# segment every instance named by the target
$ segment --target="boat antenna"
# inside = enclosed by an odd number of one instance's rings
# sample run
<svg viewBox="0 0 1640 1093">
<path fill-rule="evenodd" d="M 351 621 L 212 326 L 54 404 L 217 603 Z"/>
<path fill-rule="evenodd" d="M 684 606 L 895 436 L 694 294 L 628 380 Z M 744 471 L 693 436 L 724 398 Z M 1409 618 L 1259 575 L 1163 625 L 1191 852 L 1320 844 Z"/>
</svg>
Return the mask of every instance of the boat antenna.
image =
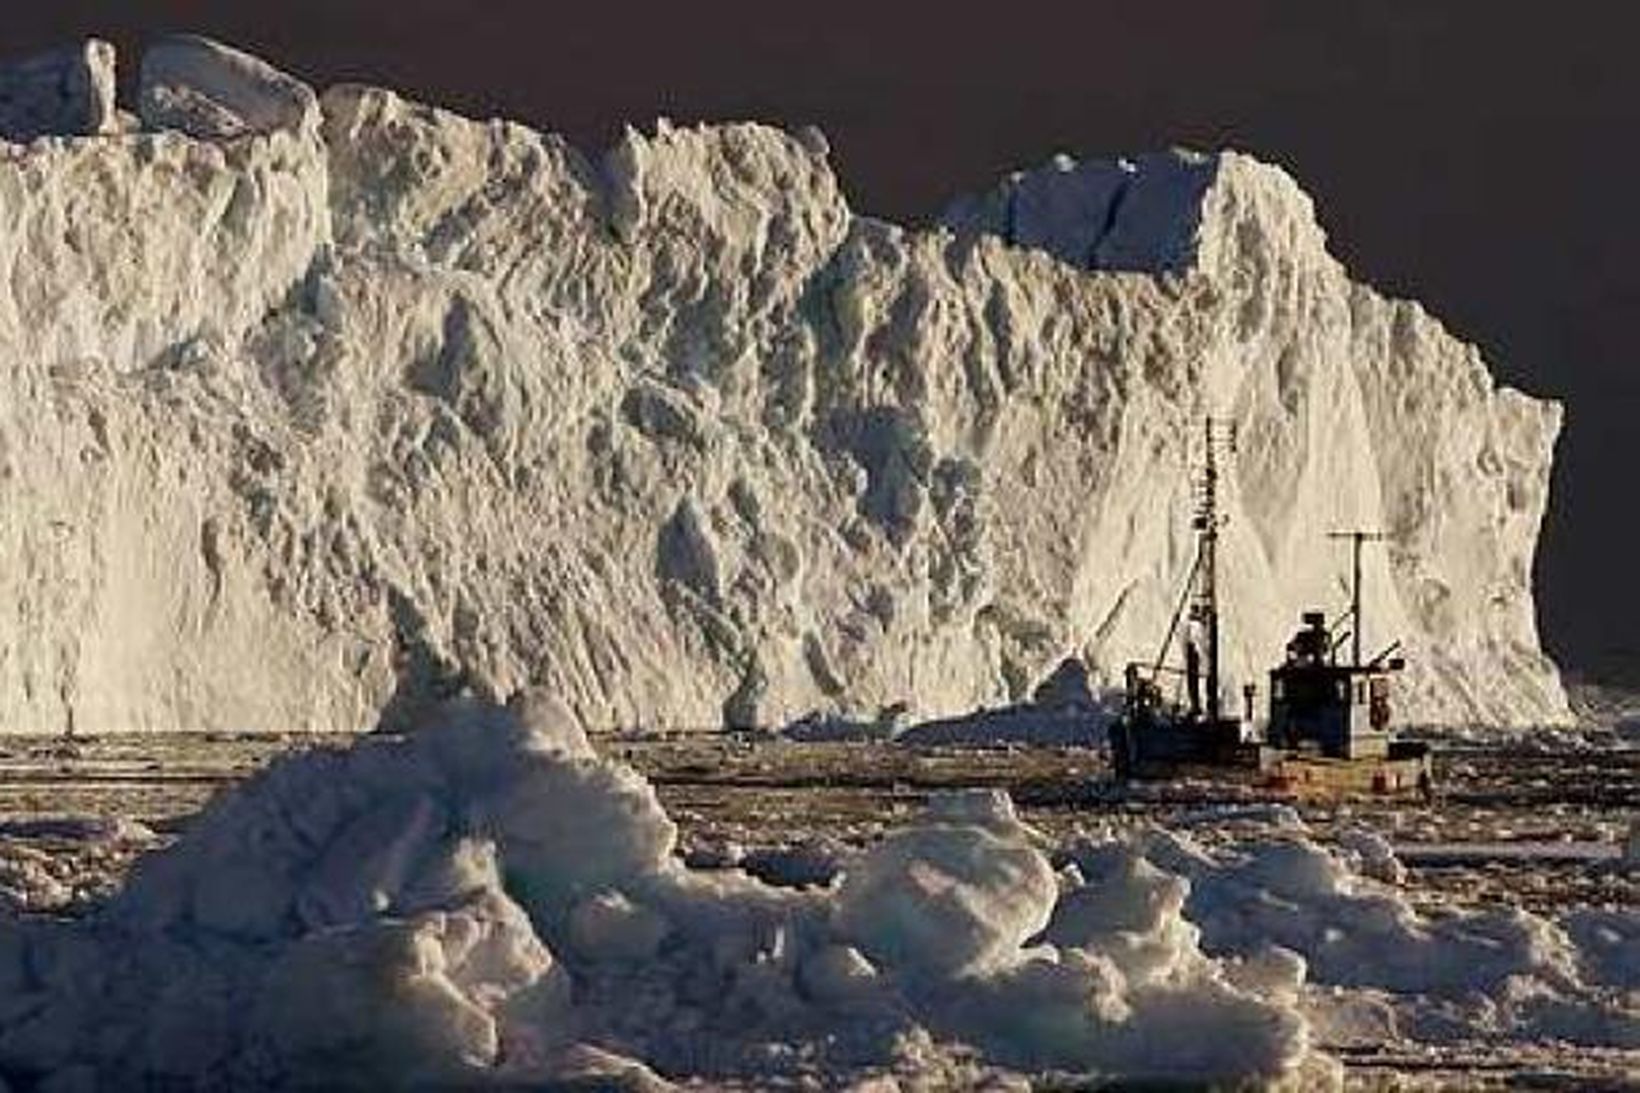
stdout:
<svg viewBox="0 0 1640 1093">
<path fill-rule="evenodd" d="M 1361 667 L 1361 641 L 1364 628 L 1362 613 L 1362 544 L 1367 541 L 1383 541 L 1389 537 L 1382 531 L 1352 529 L 1328 532 L 1328 539 L 1349 540 L 1352 546 L 1352 577 L 1351 606 L 1349 611 L 1352 649 L 1351 667 Z"/>
</svg>

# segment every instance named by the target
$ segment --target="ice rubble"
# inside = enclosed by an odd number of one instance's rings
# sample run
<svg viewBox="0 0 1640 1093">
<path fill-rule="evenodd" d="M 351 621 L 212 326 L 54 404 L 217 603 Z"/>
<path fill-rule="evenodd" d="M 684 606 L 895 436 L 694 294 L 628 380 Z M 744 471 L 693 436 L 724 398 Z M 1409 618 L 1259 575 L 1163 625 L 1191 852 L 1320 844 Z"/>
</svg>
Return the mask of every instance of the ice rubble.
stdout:
<svg viewBox="0 0 1640 1093">
<path fill-rule="evenodd" d="M 836 882 L 802 890 L 768 886 L 736 870 L 692 871 L 675 857 L 675 828 L 641 776 L 595 755 L 564 705 L 532 694 L 505 708 L 457 699 L 409 737 L 364 736 L 353 748 L 290 755 L 206 809 L 177 844 L 139 860 L 125 889 L 81 921 L 0 917 L 0 1081 L 83 1081 L 86 1087 L 509 1087 L 625 1068 L 635 1089 L 666 1075 L 722 1081 L 937 1075 L 965 1065 L 1024 1072 L 1275 1081 L 1306 1089 L 1336 1083 L 1339 1069 L 1316 1044 L 1510 1036 L 1632 1048 L 1640 1043 L 1640 1018 L 1621 998 L 1637 987 L 1631 949 L 1640 921 L 1632 911 L 1582 912 L 1562 926 L 1519 912 L 1416 913 L 1399 893 L 1354 871 L 1388 852 L 1363 835 L 1341 852 L 1316 846 L 1291 814 L 1276 814 L 1263 835 L 1211 851 L 1166 831 L 1057 847 L 1019 820 L 1005 795 L 987 791 L 936 798 L 921 821 L 845 858 Z"/>
<path fill-rule="evenodd" d="M 1151 907 L 1150 914 L 1105 919 L 1078 904 L 1079 883 L 1055 870 L 1003 797 L 982 794 L 943 801 L 924 822 L 862 853 L 837 886 L 803 893 L 769 887 L 738 873 L 692 873 L 673 858 L 675 830 L 647 784 L 628 769 L 596 758 L 564 709 L 540 701 L 509 710 L 458 701 L 409 739 L 367 737 L 349 752 L 315 751 L 287 758 L 207 809 L 177 845 L 140 860 L 126 889 L 86 922 L 0 921 L 0 1076 L 26 1082 L 69 1071 L 95 1074 L 98 1087 L 131 1089 L 147 1081 L 244 1087 L 426 1085 L 547 1080 L 592 1048 L 668 1073 L 726 1078 L 890 1073 L 917 1044 L 968 1042 L 999 1066 L 1131 1074 L 1330 1080 L 1336 1068 L 1311 1050 L 1305 1019 L 1289 1004 L 1303 967 L 1290 961 L 1274 995 L 1201 954 L 1177 898 L 1156 906 L 1142 877 L 1135 892 L 1110 884 L 1103 899 Z"/>
<path fill-rule="evenodd" d="M 1318 1017 L 1335 1043 L 1357 1038 L 1373 1044 L 1401 1035 L 1411 1040 L 1488 1039 L 1559 1041 L 1629 1049 L 1640 1047 L 1640 1010 L 1624 992 L 1634 990 L 1633 962 L 1623 955 L 1623 946 L 1640 926 L 1640 915 L 1632 909 L 1581 910 L 1559 924 L 1513 907 L 1422 915 L 1393 887 L 1370 877 L 1395 879 L 1400 870 L 1391 852 L 1376 836 L 1349 835 L 1331 852 L 1311 842 L 1296 820 L 1287 831 L 1245 840 L 1230 849 L 1210 852 L 1180 832 L 1158 831 L 1135 842 L 1073 847 L 1069 854 L 1090 880 L 1128 867 L 1139 857 L 1190 883 L 1184 915 L 1201 930 L 1203 948 L 1214 954 L 1253 954 L 1272 946 L 1301 958 L 1315 987 L 1354 989 L 1340 1008 L 1336 997 L 1318 1001 Z"/>
<path fill-rule="evenodd" d="M 517 124 L 472 122 L 376 88 L 336 87 L 317 97 L 293 79 L 221 46 L 189 39 L 158 44 L 143 62 L 142 130 L 0 147 L 0 509 L 0 594 L 22 624 L 0 631 L 0 721 L 9 731 L 334 728 L 402 723 L 463 686 L 502 696 L 531 683 L 553 689 L 590 729 L 781 725 L 807 713 L 869 719 L 894 707 L 921 721 L 1022 699 L 1066 655 L 1080 655 L 1107 686 L 1130 657 L 1152 654 L 1190 557 L 1187 514 L 1195 423 L 1210 409 L 1239 423 L 1223 561 L 1232 643 L 1228 686 L 1260 675 L 1303 605 L 1340 605 L 1345 559 L 1319 536 L 1338 525 L 1384 526 L 1394 543 L 1368 558 L 1369 644 L 1407 639 L 1413 719 L 1522 725 L 1565 719 L 1565 696 L 1536 638 L 1529 576 L 1559 408 L 1495 386 L 1478 355 L 1418 308 L 1355 285 L 1328 252 L 1308 199 L 1282 171 L 1238 154 L 1144 156 L 1126 165 L 1059 163 L 953 212 L 947 227 L 915 232 L 855 214 L 843 201 L 822 137 L 739 124 L 627 134 L 601 161 Z"/>
<path fill-rule="evenodd" d="M 96 904 L 114 889 L 132 859 L 155 846 L 160 838 L 145 825 L 125 818 L 62 815 L 46 818 L 10 819 L 0 823 L 0 913 L 65 913 Z"/>
</svg>

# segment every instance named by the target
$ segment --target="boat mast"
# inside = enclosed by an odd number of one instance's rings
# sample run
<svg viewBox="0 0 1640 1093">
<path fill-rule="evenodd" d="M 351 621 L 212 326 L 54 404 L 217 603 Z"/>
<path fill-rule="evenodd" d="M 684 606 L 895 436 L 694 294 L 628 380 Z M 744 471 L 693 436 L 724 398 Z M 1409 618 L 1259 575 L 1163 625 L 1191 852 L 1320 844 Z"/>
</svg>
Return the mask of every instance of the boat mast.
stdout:
<svg viewBox="0 0 1640 1093">
<path fill-rule="evenodd" d="M 1199 538 L 1196 597 L 1190 615 L 1204 628 L 1206 645 L 1206 711 L 1209 722 L 1216 722 L 1221 718 L 1219 614 L 1216 583 L 1218 533 L 1222 520 L 1217 511 L 1218 468 L 1217 451 L 1219 441 L 1212 417 L 1204 420 L 1205 459 L 1198 507 L 1193 522 Z M 1226 443 L 1233 451 L 1234 425 L 1227 427 Z"/>
<path fill-rule="evenodd" d="M 1350 540 L 1352 544 L 1352 587 L 1350 612 L 1352 648 L 1351 667 L 1361 667 L 1361 644 L 1364 629 L 1362 615 L 1362 546 L 1364 541 L 1380 541 L 1388 538 L 1382 531 L 1353 530 L 1328 532 L 1328 538 Z"/>
</svg>

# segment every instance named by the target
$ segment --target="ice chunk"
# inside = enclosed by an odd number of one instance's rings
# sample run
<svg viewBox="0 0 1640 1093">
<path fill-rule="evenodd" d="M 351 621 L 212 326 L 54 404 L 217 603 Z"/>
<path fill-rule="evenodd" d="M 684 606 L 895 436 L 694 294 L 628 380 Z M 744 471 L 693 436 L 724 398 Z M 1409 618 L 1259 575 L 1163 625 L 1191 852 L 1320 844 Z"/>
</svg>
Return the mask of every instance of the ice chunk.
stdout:
<svg viewBox="0 0 1640 1093">
<path fill-rule="evenodd" d="M 1185 913 L 1200 927 L 1209 951 L 1251 953 L 1275 943 L 1304 956 L 1314 980 L 1328 984 L 1380 987 L 1401 992 L 1458 992 L 1495 990 L 1512 976 L 1536 974 L 1558 979 L 1568 975 L 1573 955 L 1565 938 L 1550 923 L 1520 910 L 1483 910 L 1425 921 L 1399 892 L 1360 882 L 1345 862 L 1299 834 L 1275 839 L 1255 839 L 1241 845 L 1227 861 L 1173 859 L 1192 885 Z"/>
<path fill-rule="evenodd" d="M 816 951 L 803 964 L 800 970 L 800 984 L 810 996 L 822 1003 L 848 1007 L 874 995 L 881 990 L 878 971 L 864 955 L 850 945 L 831 945 Z"/>
<path fill-rule="evenodd" d="M 1006 791 L 994 788 L 946 791 L 930 798 L 925 811 L 925 820 L 935 824 L 973 825 L 984 828 L 1005 838 L 1023 833 L 1026 829 L 1019 819 L 1011 797 Z"/>
<path fill-rule="evenodd" d="M 1608 909 L 1585 908 L 1573 912 L 1565 922 L 1566 929 L 1578 947 L 1580 961 L 1590 981 L 1640 991 L 1640 911 L 1614 908 Z"/>
<path fill-rule="evenodd" d="M 109 43 L 93 38 L 76 47 L 62 49 L 0 66 L 0 139 L 23 143 L 42 136 L 98 136 L 114 132 L 119 124 L 115 104 L 115 50 Z"/>
<path fill-rule="evenodd" d="M 449 825 L 441 805 L 426 793 L 411 793 L 387 798 L 341 828 L 301 882 L 296 895 L 296 910 L 311 929 L 360 921 L 399 905 L 399 897 L 418 868 L 438 850 Z"/>
<path fill-rule="evenodd" d="M 608 891 L 595 894 L 577 903 L 569 915 L 568 932 L 571 946 L 576 954 L 593 961 L 623 961 L 637 963 L 652 959 L 670 928 L 664 917 L 649 908 L 634 903 L 620 891 Z"/>
<path fill-rule="evenodd" d="M 504 707 L 469 696 L 460 696 L 438 704 L 422 715 L 424 724 L 437 731 L 412 733 L 411 746 L 465 792 L 478 795 L 515 776 L 518 753 L 591 759 L 595 754 L 579 722 L 557 697 L 526 691 L 513 696 Z"/>
<path fill-rule="evenodd" d="M 661 1078 L 640 1062 L 588 1044 L 575 1044 L 561 1052 L 555 1059 L 551 1072 L 551 1088 L 570 1090 L 597 1090 L 612 1093 L 668 1093 L 678 1087 Z"/>
<path fill-rule="evenodd" d="M 1357 860 L 1356 871 L 1363 875 L 1394 885 L 1404 884 L 1407 876 L 1405 866 L 1401 863 L 1387 840 L 1375 832 L 1362 829 L 1355 829 L 1344 832 L 1338 839 L 1338 846 L 1355 855 Z"/>
<path fill-rule="evenodd" d="M 275 131 L 312 131 L 319 123 L 318 101 L 310 87 L 259 59 L 203 37 L 186 35 L 169 37 L 149 47 L 143 56 L 139 108 L 143 124 L 152 129 L 178 129 L 197 139 L 220 140 Z"/>
<path fill-rule="evenodd" d="M 1182 917 L 1189 882 L 1159 870 L 1130 848 L 1122 847 L 1097 863 L 1084 859 L 1083 865 L 1090 869 L 1085 883 L 1068 891 L 1058 903 L 1043 938 L 1060 947 L 1079 949 L 1108 959 L 1132 985 L 1164 980 L 1197 955 L 1198 931 Z"/>
<path fill-rule="evenodd" d="M 838 893 L 836 928 L 878 963 L 917 974 L 952 976 L 987 973 L 1018 958 L 1025 942 L 1047 924 L 1058 892 L 1052 868 L 1017 824 L 1006 824 L 994 799 L 985 794 L 983 809 L 975 809 L 976 796 L 936 804 L 934 822 L 889 836 L 845 869 Z"/>
<path fill-rule="evenodd" d="M 343 1086 L 457 1083 L 463 1071 L 493 1066 L 502 1047 L 503 1033 L 493 1006 L 498 997 L 515 1006 L 521 989 L 565 999 L 566 993 L 549 985 L 554 962 L 531 932 L 525 918 L 501 904 L 433 913 L 402 922 L 383 920 L 310 935 L 286 950 L 271 968 L 255 1004 L 252 1028 L 268 1042 L 296 1079 Z M 551 1033 L 537 1022 L 551 1011 L 533 1013 L 532 1037 Z"/>
<path fill-rule="evenodd" d="M 1257 1076 L 1271 1082 L 1307 1073 L 1299 1088 L 1328 1088 L 1337 1081 L 1337 1065 L 1311 1056 L 1304 1020 L 1291 1009 L 1260 1001 L 1210 977 L 1191 978 L 1125 993 L 1121 974 L 1100 959 L 1073 952 L 1061 963 L 1034 961 L 1000 975 L 982 994 L 986 1008 L 967 1010 L 964 1024 L 999 1056 L 1044 1065 L 1119 1073 L 1160 1080 L 1211 1083 L 1232 1074 Z"/>
<path fill-rule="evenodd" d="M 496 840 L 509 887 L 534 914 L 557 915 L 582 896 L 622 884 L 633 877 L 654 870 L 669 859 L 676 841 L 676 827 L 661 807 L 652 787 L 629 768 L 589 761 L 525 756 L 517 758 L 515 774 L 471 807 L 472 822 Z"/>
<path fill-rule="evenodd" d="M 1100 697 L 1095 692 L 1087 665 L 1080 657 L 1071 656 L 1064 659 L 1032 692 L 1032 704 L 1040 708 L 1051 710 L 1093 710 L 1101 704 Z"/>
</svg>

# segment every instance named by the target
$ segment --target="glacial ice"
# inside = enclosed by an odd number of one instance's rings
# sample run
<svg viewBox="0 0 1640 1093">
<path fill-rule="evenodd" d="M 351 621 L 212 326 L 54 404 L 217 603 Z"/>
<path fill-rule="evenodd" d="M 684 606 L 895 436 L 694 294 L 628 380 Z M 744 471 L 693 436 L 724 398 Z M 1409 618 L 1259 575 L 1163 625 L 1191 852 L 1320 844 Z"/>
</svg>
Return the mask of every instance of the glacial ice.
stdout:
<svg viewBox="0 0 1640 1093">
<path fill-rule="evenodd" d="M 76 47 L 61 49 L 0 67 L 0 140 L 25 143 L 44 136 L 101 136 L 117 131 L 120 123 L 115 104 L 115 53 L 111 44 L 91 39 Z"/>
<path fill-rule="evenodd" d="M 0 531 L 0 594 L 18 624 L 0 629 L 0 725 L 9 731 L 325 730 L 405 725 L 463 688 L 499 698 L 538 685 L 588 730 L 777 726 L 804 716 L 929 720 L 1023 699 L 1069 656 L 1110 687 L 1129 658 L 1152 656 L 1190 559 L 1190 483 L 1203 413 L 1237 422 L 1226 492 L 1227 689 L 1259 681 L 1302 607 L 1342 605 L 1347 559 L 1321 536 L 1342 525 L 1382 526 L 1393 541 L 1367 558 L 1368 646 L 1407 642 L 1406 715 L 1418 722 L 1522 727 L 1569 717 L 1556 670 L 1538 647 L 1530 575 L 1560 408 L 1495 385 L 1478 354 L 1420 309 L 1355 283 L 1327 252 L 1309 200 L 1284 172 L 1243 155 L 1162 153 L 1115 165 L 1063 161 L 956 208 L 945 227 L 913 232 L 851 211 L 816 135 L 742 124 L 630 132 L 600 160 L 518 124 L 473 122 L 374 87 L 309 88 L 213 42 L 161 42 L 143 62 L 142 130 L 89 137 L 65 120 L 59 138 L 0 148 Z"/>
<path fill-rule="evenodd" d="M 1206 260 L 1202 253 L 1207 201 L 1218 170 L 1217 157 L 1187 152 L 1152 154 L 1135 160 L 1077 162 L 1062 155 L 1041 171 L 1016 173 L 991 193 L 957 199 L 941 219 L 960 234 L 981 233 L 997 236 L 1016 246 L 1042 250 L 1077 268 L 1091 270 L 1185 273 Z"/>
<path fill-rule="evenodd" d="M 319 119 L 318 102 L 311 88 L 258 59 L 200 36 L 173 36 L 150 46 L 143 56 L 139 102 L 141 120 L 153 130 L 176 129 L 202 140 L 224 140 L 254 134 L 317 128 Z"/>
</svg>

